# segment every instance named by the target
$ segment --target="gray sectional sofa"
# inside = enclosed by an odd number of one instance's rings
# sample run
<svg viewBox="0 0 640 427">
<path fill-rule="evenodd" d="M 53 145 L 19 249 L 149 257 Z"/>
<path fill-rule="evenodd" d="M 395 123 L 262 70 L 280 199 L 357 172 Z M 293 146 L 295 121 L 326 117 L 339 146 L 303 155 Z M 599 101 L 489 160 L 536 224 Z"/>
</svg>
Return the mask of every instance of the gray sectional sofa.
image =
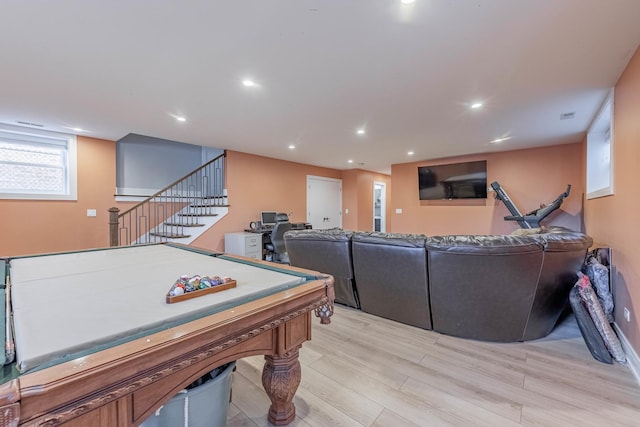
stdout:
<svg viewBox="0 0 640 427">
<path fill-rule="evenodd" d="M 337 302 L 361 309 L 366 312 L 422 328 L 460 337 L 502 342 L 524 341 L 544 337 L 552 330 L 567 304 L 569 292 L 576 279 L 592 240 L 589 236 L 562 228 L 552 228 L 524 236 L 505 235 L 497 236 L 434 236 L 364 232 L 350 232 L 338 229 L 328 230 L 296 230 L 285 233 L 286 248 L 292 265 L 317 270 L 334 276 Z"/>
</svg>

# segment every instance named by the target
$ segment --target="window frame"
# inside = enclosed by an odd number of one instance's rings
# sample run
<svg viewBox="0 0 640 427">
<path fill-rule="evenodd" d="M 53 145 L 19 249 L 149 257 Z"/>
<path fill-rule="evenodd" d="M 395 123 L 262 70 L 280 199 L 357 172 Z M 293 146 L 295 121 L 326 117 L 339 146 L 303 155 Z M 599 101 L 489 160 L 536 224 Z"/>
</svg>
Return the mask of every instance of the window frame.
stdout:
<svg viewBox="0 0 640 427">
<path fill-rule="evenodd" d="M 590 126 L 587 133 L 586 166 L 586 198 L 591 199 L 613 195 L 614 193 L 614 120 L 614 89 L 611 89 Z M 593 184 L 602 182 L 604 184 Z"/>
<path fill-rule="evenodd" d="M 66 147 L 67 163 L 64 169 L 66 177 L 66 188 L 65 193 L 61 194 L 41 193 L 34 192 L 24 193 L 11 193 L 4 192 L 0 188 L 0 199 L 37 200 L 66 200 L 77 201 L 77 139 L 76 135 L 62 133 L 38 129 L 24 127 L 0 123 L 0 134 L 15 141 L 22 141 L 26 144 L 31 144 L 35 143 L 40 144 L 62 146 Z"/>
</svg>

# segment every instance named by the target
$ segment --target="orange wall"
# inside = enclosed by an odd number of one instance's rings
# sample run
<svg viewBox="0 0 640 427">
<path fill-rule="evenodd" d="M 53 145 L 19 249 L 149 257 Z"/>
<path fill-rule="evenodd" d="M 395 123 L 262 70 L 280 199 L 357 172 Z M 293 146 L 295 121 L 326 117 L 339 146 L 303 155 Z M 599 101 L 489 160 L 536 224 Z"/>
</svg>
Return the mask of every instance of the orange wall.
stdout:
<svg viewBox="0 0 640 427">
<path fill-rule="evenodd" d="M 417 166 L 422 165 L 480 159 L 488 159 L 489 180 L 499 179 L 521 211 L 534 209 L 541 201 L 549 202 L 558 195 L 567 183 L 573 183 L 571 198 L 563 205 L 564 212 L 554 218 L 552 222 L 579 228 L 582 186 L 582 161 L 575 165 L 565 159 L 582 158 L 580 143 L 543 148 L 404 164 L 392 166 L 392 176 L 357 169 L 341 171 L 279 160 L 232 151 L 228 152 L 227 183 L 231 213 L 221 220 L 216 227 L 195 241 L 194 245 L 224 251 L 224 232 L 243 230 L 251 220 L 257 220 L 260 210 L 276 210 L 291 213 L 292 221 L 306 221 L 306 175 L 314 175 L 343 180 L 343 209 L 349 209 L 349 214 L 343 214 L 343 229 L 367 231 L 372 229 L 372 188 L 374 180 L 387 182 L 387 230 L 394 232 L 421 232 L 427 234 L 474 233 L 508 233 L 517 227 L 501 218 L 508 213 L 503 205 L 490 198 L 479 203 L 458 201 L 420 202 L 417 195 Z M 115 174 L 115 142 L 78 136 L 78 201 L 44 201 L 0 200 L 1 221 L 0 226 L 0 256 L 104 247 L 108 245 L 108 226 L 107 209 L 115 205 L 123 210 L 130 204 L 114 202 Z M 86 216 L 86 209 L 96 209 L 98 217 L 92 218 Z M 395 208 L 403 208 L 403 214 L 395 214 Z"/>
<path fill-rule="evenodd" d="M 248 228 L 250 221 L 259 220 L 260 211 L 274 211 L 290 213 L 290 220 L 294 222 L 306 222 L 306 176 L 310 175 L 341 179 L 341 171 L 313 166 L 231 151 L 227 151 L 227 173 L 226 180 L 230 207 L 229 214 L 222 219 L 210 230 L 194 241 L 193 245 L 220 251 L 224 251 L 224 233 L 242 230 Z"/>
<path fill-rule="evenodd" d="M 373 188 L 374 182 L 384 182 L 386 185 L 386 198 L 387 202 L 386 217 L 387 232 L 390 230 L 390 212 L 391 176 L 359 169 L 342 171 L 343 189 L 343 228 L 348 230 L 361 231 L 373 231 Z"/>
<path fill-rule="evenodd" d="M 358 230 L 358 210 L 359 206 L 358 199 L 358 182 L 359 170 L 354 169 L 352 170 L 346 170 L 342 172 L 342 184 L 343 198 L 342 202 L 343 214 L 343 229 L 348 230 Z"/>
<path fill-rule="evenodd" d="M 115 203 L 115 142 L 78 136 L 78 201 L 0 200 L 0 256 L 7 256 L 105 247 L 109 245 L 108 209 L 116 205 L 122 212 L 134 204 L 129 202 Z M 341 171 L 284 161 L 237 152 L 229 151 L 227 155 L 227 188 L 229 193 L 230 213 L 217 224 L 213 229 L 196 240 L 193 245 L 224 251 L 224 232 L 243 230 L 248 227 L 250 221 L 258 219 L 261 210 L 274 210 L 290 213 L 292 221 L 306 222 L 306 175 L 312 175 L 340 179 Z M 96 209 L 97 217 L 86 217 L 86 209 Z"/>
<path fill-rule="evenodd" d="M 572 184 L 571 194 L 559 210 L 549 216 L 544 224 L 562 225 L 577 230 L 582 229 L 582 204 L 584 189 L 582 143 L 577 143 L 540 148 L 465 156 L 429 161 L 392 165 L 391 181 L 393 189 L 390 206 L 392 210 L 391 231 L 403 233 L 423 233 L 428 235 L 447 234 L 507 234 L 518 228 L 517 223 L 504 221 L 503 217 L 510 214 L 503 203 L 494 199 L 493 192 L 489 192 L 487 199 L 420 201 L 418 194 L 418 175 L 417 168 L 421 166 L 479 160 L 487 160 L 488 183 L 498 181 L 521 212 L 525 213 L 537 208 L 543 203 L 549 203 L 565 190 L 567 184 Z M 403 209 L 401 214 L 394 213 L 396 209 Z"/>
<path fill-rule="evenodd" d="M 600 245 L 612 247 L 612 281 L 615 300 L 615 320 L 638 355 L 640 353 L 640 237 L 638 215 L 640 211 L 640 201 L 638 189 L 640 182 L 640 50 L 637 50 L 615 87 L 614 100 L 614 195 L 585 201 L 585 222 L 587 231 Z M 631 311 L 631 322 L 625 322 L 623 315 L 624 306 Z"/>
<path fill-rule="evenodd" d="M 0 201 L 0 256 L 11 256 L 47 252 L 73 250 L 108 246 L 108 221 L 107 210 L 114 205 L 115 177 L 115 142 L 78 136 L 77 141 L 78 171 L 78 201 L 1 200 Z M 96 209 L 97 217 L 87 217 L 86 213 L 87 209 Z"/>
</svg>

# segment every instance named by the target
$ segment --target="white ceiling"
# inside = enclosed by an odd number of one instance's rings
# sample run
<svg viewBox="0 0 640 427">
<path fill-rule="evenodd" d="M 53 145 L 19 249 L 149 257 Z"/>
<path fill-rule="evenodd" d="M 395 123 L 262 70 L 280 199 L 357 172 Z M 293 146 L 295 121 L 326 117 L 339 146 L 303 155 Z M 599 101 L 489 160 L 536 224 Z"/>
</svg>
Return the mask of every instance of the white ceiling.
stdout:
<svg viewBox="0 0 640 427">
<path fill-rule="evenodd" d="M 402 6 L 399 0 L 137 0 L 63 0 L 57 1 L 3 0 L 0 11 L 0 122 L 14 124 L 18 121 L 37 123 L 50 130 L 86 129 L 88 136 L 117 140 L 131 133 L 246 152 L 337 169 L 360 168 L 389 173 L 391 164 L 458 155 L 580 141 L 609 90 L 616 82 L 640 42 L 640 0 L 418 0 L 411 6 Z M 243 78 L 252 78 L 261 86 L 249 89 L 241 84 Z M 486 104 L 481 110 L 469 110 L 469 104 L 478 100 Z M 509 142 L 489 144 L 490 139 L 511 135 Z M 575 112 L 575 119 L 560 120 L 561 113 Z M 364 137 L 354 133 L 361 126 L 367 127 Z M 183 124 L 173 119 L 179 115 L 188 118 Z"/>
</svg>

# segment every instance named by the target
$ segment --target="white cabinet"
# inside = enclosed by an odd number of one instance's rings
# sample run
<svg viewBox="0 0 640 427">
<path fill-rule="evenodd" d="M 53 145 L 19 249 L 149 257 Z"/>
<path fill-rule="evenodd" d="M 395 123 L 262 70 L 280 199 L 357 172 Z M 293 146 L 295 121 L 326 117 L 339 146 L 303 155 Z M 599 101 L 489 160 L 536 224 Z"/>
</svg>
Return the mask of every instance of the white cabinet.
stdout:
<svg viewBox="0 0 640 427">
<path fill-rule="evenodd" d="M 262 259 L 262 235 L 257 233 L 239 232 L 234 232 L 230 233 L 225 233 L 225 252 L 231 254 L 240 255 L 256 259 Z"/>
</svg>

